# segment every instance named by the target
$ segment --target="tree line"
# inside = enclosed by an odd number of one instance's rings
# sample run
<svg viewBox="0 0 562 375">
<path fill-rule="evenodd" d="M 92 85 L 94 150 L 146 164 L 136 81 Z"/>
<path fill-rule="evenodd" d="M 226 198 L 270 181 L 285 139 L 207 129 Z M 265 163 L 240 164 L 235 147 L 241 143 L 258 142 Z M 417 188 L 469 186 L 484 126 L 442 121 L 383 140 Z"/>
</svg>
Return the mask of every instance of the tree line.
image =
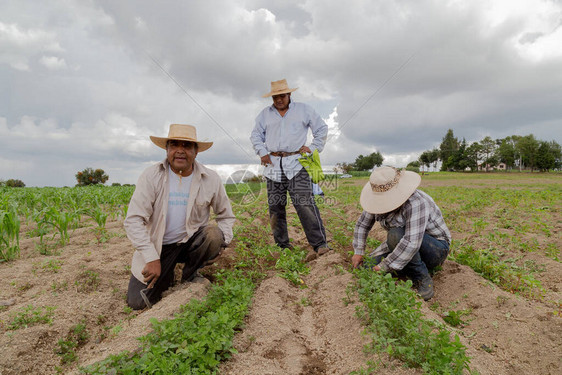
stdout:
<svg viewBox="0 0 562 375">
<path fill-rule="evenodd" d="M 83 186 L 92 185 L 103 184 L 110 178 L 102 169 L 98 169 L 94 170 L 91 168 L 87 168 L 82 171 L 77 172 L 75 176 L 77 182 L 76 186 Z M 0 187 L 25 187 L 25 183 L 18 179 L 10 179 L 6 181 L 0 179 Z"/>
<path fill-rule="evenodd" d="M 507 170 L 517 169 L 522 170 L 541 171 L 558 170 L 562 169 L 562 147 L 555 141 L 545 141 L 536 139 L 533 134 L 522 136 L 514 135 L 499 139 L 493 139 L 488 136 L 481 140 L 468 144 L 464 138 L 460 141 L 454 135 L 453 130 L 449 128 L 439 147 L 422 152 L 418 159 L 408 164 L 407 169 L 417 170 L 424 167 L 437 169 L 437 166 L 441 163 L 440 171 L 471 171 L 496 169 L 501 166 Z M 353 163 L 336 163 L 335 172 L 348 173 L 355 171 L 368 171 L 383 164 L 384 157 L 377 151 L 368 155 L 359 155 Z"/>
<path fill-rule="evenodd" d="M 559 170 L 562 166 L 562 147 L 555 141 L 545 141 L 536 139 L 533 134 L 522 136 L 514 135 L 499 139 L 493 139 L 488 136 L 479 141 L 468 144 L 464 138 L 460 141 L 454 135 L 453 130 L 449 128 L 438 149 L 436 148 L 422 152 L 418 160 L 420 166 L 429 168 L 430 166 L 437 167 L 438 162 L 441 162 L 441 171 L 462 171 L 470 169 L 471 171 L 496 169 L 501 165 L 507 170 L 517 169 L 522 170 L 540 171 Z"/>
<path fill-rule="evenodd" d="M 334 169 L 336 172 L 349 173 L 352 171 L 366 171 L 371 169 L 375 166 L 381 166 L 385 158 L 379 153 L 381 152 L 376 151 L 367 156 L 359 155 L 356 159 L 354 163 L 348 163 L 344 162 L 340 163 L 337 163 Z"/>
</svg>

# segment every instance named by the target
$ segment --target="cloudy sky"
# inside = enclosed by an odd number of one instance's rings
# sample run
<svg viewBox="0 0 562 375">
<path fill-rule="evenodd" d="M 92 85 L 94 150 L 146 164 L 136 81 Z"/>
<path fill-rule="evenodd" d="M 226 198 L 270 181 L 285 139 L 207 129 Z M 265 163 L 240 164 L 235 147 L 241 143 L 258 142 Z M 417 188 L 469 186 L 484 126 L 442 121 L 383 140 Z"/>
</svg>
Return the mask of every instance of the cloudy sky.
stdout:
<svg viewBox="0 0 562 375">
<path fill-rule="evenodd" d="M 259 163 L 248 139 L 257 113 L 271 101 L 260 97 L 269 91 L 270 81 L 286 78 L 291 87 L 300 87 L 291 98 L 311 104 L 330 125 L 330 137 L 321 157 L 324 165 L 354 161 L 357 155 L 380 151 L 388 165 L 404 166 L 423 151 L 438 146 L 449 127 L 457 137 L 473 143 L 488 135 L 493 138 L 533 134 L 539 139 L 562 143 L 562 0 L 302 0 L 108 1 L 80 0 L 50 1 L 4 0 L 0 4 L 0 179 L 19 178 L 29 186 L 74 186 L 76 172 L 88 167 L 104 169 L 112 182 L 134 183 L 144 167 L 164 158 L 164 151 L 151 144 L 149 135 L 166 136 L 169 123 L 189 123 L 197 126 L 199 138 L 215 141 L 213 148 L 198 155 L 198 160 L 210 165 Z"/>
</svg>

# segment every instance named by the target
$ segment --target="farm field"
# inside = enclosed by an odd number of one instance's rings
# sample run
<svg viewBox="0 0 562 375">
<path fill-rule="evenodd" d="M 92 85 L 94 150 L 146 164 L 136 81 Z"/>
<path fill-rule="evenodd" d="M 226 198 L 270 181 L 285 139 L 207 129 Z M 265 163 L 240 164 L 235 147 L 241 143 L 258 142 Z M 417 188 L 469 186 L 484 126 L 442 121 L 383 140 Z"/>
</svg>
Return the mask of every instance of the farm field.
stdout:
<svg viewBox="0 0 562 375">
<path fill-rule="evenodd" d="M 416 299 L 406 284 L 367 272 L 353 272 L 350 265 L 354 224 L 361 212 L 358 197 L 367 177 L 322 182 L 325 195 L 318 202 L 333 252 L 305 264 L 308 245 L 293 207 L 289 208 L 289 232 L 296 250 L 283 252 L 273 246 L 268 221 L 265 191 L 254 185 L 228 186 L 237 218 L 234 241 L 216 263 L 200 271 L 205 276 L 192 283 L 178 284 L 154 308 L 136 312 L 126 307 L 125 298 L 133 249 L 121 225 L 133 187 L 51 188 L 1 189 L 2 251 L 0 267 L 0 374 L 117 373 L 187 373 L 180 368 L 199 368 L 192 373 L 249 374 L 449 374 L 560 374 L 562 370 L 562 214 L 562 174 L 516 173 L 472 174 L 432 173 L 423 175 L 421 189 L 430 194 L 442 210 L 453 237 L 450 257 L 434 276 L 436 295 L 428 302 Z M 368 237 L 371 249 L 384 240 L 384 231 L 377 225 Z M 19 232 L 19 250 L 12 230 Z M 185 335 L 176 342 L 177 331 Z"/>
</svg>

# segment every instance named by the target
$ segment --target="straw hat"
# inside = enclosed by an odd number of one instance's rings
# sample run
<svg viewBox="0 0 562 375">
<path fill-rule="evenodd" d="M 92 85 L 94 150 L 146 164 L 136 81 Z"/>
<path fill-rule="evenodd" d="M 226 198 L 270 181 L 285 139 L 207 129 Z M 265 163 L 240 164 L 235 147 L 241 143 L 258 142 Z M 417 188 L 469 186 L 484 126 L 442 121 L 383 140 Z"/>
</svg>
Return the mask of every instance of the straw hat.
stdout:
<svg viewBox="0 0 562 375">
<path fill-rule="evenodd" d="M 264 97 L 264 98 L 285 93 L 290 93 L 297 90 L 299 88 L 289 88 L 286 79 L 281 79 L 283 80 L 275 81 L 271 82 L 271 92 L 268 93 L 264 95 L 261 96 Z"/>
<path fill-rule="evenodd" d="M 206 142 L 197 140 L 196 128 L 192 125 L 180 124 L 170 124 L 169 130 L 168 137 L 160 137 L 150 136 L 150 138 L 154 144 L 161 148 L 166 149 L 166 145 L 168 140 L 174 140 L 187 141 L 194 142 L 198 144 L 198 152 L 204 151 L 208 149 L 212 146 L 213 142 Z"/>
<path fill-rule="evenodd" d="M 389 212 L 401 206 L 414 192 L 420 184 L 422 178 L 416 173 L 385 166 L 374 169 L 370 176 L 369 182 L 365 184 L 360 197 L 360 203 L 364 210 L 373 214 L 381 214 Z"/>
</svg>

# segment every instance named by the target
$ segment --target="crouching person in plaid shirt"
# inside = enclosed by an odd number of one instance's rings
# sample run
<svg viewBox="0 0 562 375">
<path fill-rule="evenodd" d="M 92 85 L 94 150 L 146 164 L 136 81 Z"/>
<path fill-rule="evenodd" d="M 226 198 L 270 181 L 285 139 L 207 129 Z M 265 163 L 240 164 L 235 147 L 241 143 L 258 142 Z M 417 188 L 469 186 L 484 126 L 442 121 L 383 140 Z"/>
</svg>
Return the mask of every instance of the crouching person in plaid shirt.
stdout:
<svg viewBox="0 0 562 375">
<path fill-rule="evenodd" d="M 449 252 L 451 237 L 440 210 L 431 197 L 417 188 L 422 180 L 418 173 L 388 167 L 380 167 L 373 171 L 368 182 L 363 188 L 360 199 L 360 204 L 364 210 L 356 223 L 353 243 L 354 253 L 352 261 L 354 267 L 358 267 L 363 263 L 367 236 L 376 221 L 388 232 L 386 240 L 370 254 L 374 271 L 391 272 L 411 279 L 419 295 L 426 301 L 432 298 L 434 294 L 433 282 L 429 272 L 444 262 Z"/>
</svg>

